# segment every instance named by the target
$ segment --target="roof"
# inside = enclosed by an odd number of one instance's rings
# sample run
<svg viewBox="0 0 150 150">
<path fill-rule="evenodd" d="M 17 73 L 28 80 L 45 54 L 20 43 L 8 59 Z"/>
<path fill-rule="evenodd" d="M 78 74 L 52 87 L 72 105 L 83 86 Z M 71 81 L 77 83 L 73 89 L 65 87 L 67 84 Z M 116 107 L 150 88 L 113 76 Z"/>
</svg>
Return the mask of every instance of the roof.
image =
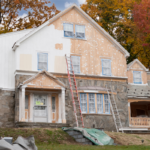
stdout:
<svg viewBox="0 0 150 150">
<path fill-rule="evenodd" d="M 135 61 L 130 62 L 127 66 L 127 70 L 129 70 L 134 63 L 138 63 L 145 71 L 149 71 L 149 69 L 148 69 L 137 59 L 133 60 Z"/>
<path fill-rule="evenodd" d="M 88 21 L 101 33 L 111 42 L 115 45 L 118 49 L 119 50 L 126 56 L 124 57 L 128 57 L 130 56 L 129 52 L 125 49 L 111 36 L 100 26 L 88 15 L 80 8 L 75 4 L 72 5 L 68 8 L 58 14 L 40 26 L 34 30 L 32 31 L 28 34 L 17 41 L 14 45 L 12 49 L 15 51 L 16 49 L 20 44 L 22 42 L 37 32 L 41 29 L 53 22 L 60 17 L 65 14 L 69 11 L 74 8 L 75 9 Z"/>
<path fill-rule="evenodd" d="M 40 75 L 43 74 L 45 74 L 52 79 L 58 84 L 63 87 L 66 88 L 65 84 L 63 83 L 54 76 L 46 71 L 44 71 L 46 70 L 42 71 L 28 79 L 23 82 L 24 83 L 20 85 L 25 85 L 29 83 Z"/>
</svg>

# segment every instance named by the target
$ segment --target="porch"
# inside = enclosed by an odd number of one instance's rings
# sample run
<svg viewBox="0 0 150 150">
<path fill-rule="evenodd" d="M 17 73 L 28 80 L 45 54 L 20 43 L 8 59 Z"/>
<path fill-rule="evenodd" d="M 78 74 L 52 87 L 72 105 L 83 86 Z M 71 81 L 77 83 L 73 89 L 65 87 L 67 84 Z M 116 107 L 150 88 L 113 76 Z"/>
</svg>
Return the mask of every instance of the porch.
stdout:
<svg viewBox="0 0 150 150">
<path fill-rule="evenodd" d="M 142 128 L 150 128 L 150 100 L 133 100 L 131 101 L 132 100 L 128 101 L 129 117 L 129 127 Z"/>
</svg>

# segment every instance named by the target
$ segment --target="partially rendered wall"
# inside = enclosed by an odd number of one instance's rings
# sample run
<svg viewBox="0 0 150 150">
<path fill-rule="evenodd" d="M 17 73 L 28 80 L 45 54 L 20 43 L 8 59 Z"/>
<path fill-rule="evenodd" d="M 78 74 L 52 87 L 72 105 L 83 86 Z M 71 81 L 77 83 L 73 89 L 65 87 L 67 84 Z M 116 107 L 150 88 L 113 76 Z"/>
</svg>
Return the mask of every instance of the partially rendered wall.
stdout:
<svg viewBox="0 0 150 150">
<path fill-rule="evenodd" d="M 69 38 L 71 43 L 70 52 L 72 55 L 76 55 L 81 57 L 80 62 L 81 60 L 81 67 L 80 69 L 83 74 L 101 75 L 102 73 L 101 59 L 111 59 L 111 61 L 112 75 L 115 76 L 126 77 L 126 59 L 124 55 L 115 47 L 113 43 L 112 43 L 101 33 L 96 29 L 80 14 L 74 9 L 73 9 L 55 21 L 51 24 L 49 25 L 54 25 L 56 30 L 60 30 L 63 34 L 63 23 L 70 23 L 74 24 L 74 28 L 76 24 L 81 25 L 85 25 L 85 35 L 86 39 L 85 40 L 72 38 L 74 39 Z M 55 60 L 55 66 L 59 65 L 59 60 L 57 63 Z M 58 46 L 58 43 L 57 46 L 60 50 L 63 46 Z M 65 51 L 65 49 L 62 50 Z M 64 38 L 66 37 L 61 37 Z"/>
</svg>

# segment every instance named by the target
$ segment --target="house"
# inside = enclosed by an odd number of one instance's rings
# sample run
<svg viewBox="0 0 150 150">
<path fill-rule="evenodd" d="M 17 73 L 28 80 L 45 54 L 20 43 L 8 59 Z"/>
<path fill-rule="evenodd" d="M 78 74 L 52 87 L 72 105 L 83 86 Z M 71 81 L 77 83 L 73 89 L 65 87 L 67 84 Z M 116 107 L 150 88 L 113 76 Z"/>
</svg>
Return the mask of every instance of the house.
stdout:
<svg viewBox="0 0 150 150">
<path fill-rule="evenodd" d="M 148 81 L 150 81 L 150 74 L 146 68 L 137 60 L 127 65 L 126 59 L 130 55 L 123 47 L 76 5 L 73 5 L 60 13 L 37 28 L 10 33 L 0 35 L 0 52 L 1 50 L 0 60 L 1 71 L 0 78 L 0 103 L 0 127 L 11 127 L 25 125 L 38 125 L 39 122 L 51 125 L 75 126 L 75 121 L 71 95 L 69 87 L 65 55 L 70 56 L 72 60 L 79 94 L 80 96 L 80 104 L 85 127 L 92 128 L 103 128 L 107 130 L 116 130 L 112 110 L 110 107 L 109 96 L 115 100 L 118 110 L 122 125 L 122 130 L 133 128 L 142 127 L 146 129 L 150 126 L 149 122 L 149 111 L 150 107 L 149 88 Z M 143 116 L 144 120 L 144 125 L 143 122 Z"/>
</svg>

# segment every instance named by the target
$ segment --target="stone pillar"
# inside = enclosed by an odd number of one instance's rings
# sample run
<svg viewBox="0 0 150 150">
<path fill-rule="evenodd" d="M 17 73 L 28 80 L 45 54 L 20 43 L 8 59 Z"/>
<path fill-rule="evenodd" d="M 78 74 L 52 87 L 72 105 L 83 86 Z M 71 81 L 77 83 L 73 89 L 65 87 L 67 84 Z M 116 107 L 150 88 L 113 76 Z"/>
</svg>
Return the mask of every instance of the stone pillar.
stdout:
<svg viewBox="0 0 150 150">
<path fill-rule="evenodd" d="M 52 113 L 51 100 L 51 94 L 48 94 L 47 101 L 47 105 L 48 119 L 48 123 L 52 123 Z"/>
<path fill-rule="evenodd" d="M 61 102 L 62 106 L 61 105 L 62 108 L 62 123 L 66 123 L 66 119 L 65 108 L 65 90 L 66 89 L 62 88 L 61 94 L 61 98 L 62 104 Z"/>
<path fill-rule="evenodd" d="M 29 107 L 30 111 L 29 118 L 29 122 L 33 122 L 33 116 L 34 102 L 34 96 L 31 92 L 30 97 L 30 109 Z"/>
<path fill-rule="evenodd" d="M 61 98 L 61 94 L 59 94 L 58 99 L 59 103 L 58 101 L 59 105 L 58 103 L 59 111 L 58 109 L 59 112 L 58 123 L 62 123 L 62 119 L 61 112 L 62 105 L 61 102 L 62 102 Z"/>
<path fill-rule="evenodd" d="M 128 102 L 128 113 L 129 117 L 128 115 L 129 121 L 129 127 L 132 125 L 130 125 L 131 113 L 131 109 L 130 102 Z"/>
<path fill-rule="evenodd" d="M 21 91 L 22 90 L 21 102 L 22 100 L 21 107 L 21 121 L 23 121 L 24 123 L 25 119 L 25 87 L 22 87 Z"/>
</svg>

